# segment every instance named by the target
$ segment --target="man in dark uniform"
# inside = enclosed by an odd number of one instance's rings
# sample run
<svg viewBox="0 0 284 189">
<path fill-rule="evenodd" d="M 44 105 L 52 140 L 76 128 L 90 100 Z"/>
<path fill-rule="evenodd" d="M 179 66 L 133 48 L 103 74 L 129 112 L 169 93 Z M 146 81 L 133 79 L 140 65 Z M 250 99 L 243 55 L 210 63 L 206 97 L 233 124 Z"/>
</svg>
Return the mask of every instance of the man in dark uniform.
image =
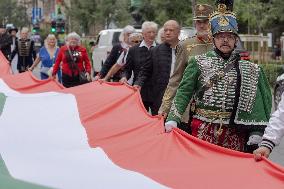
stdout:
<svg viewBox="0 0 284 189">
<path fill-rule="evenodd" d="M 8 32 L 7 33 L 5 25 L 0 25 L 0 49 L 4 55 L 7 59 L 8 60 L 10 60 L 11 50 L 12 39 Z"/>
</svg>

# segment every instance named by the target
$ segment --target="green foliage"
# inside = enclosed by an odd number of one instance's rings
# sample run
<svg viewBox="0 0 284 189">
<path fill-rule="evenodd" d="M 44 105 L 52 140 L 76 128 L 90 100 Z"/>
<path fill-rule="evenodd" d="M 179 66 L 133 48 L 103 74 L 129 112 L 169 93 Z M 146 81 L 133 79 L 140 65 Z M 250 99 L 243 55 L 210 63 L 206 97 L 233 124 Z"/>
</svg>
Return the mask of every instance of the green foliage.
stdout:
<svg viewBox="0 0 284 189">
<path fill-rule="evenodd" d="M 192 17 L 191 0 L 181 0 L 177 1 L 165 0 L 145 0 L 142 7 L 142 12 L 145 20 L 149 20 L 156 21 L 159 25 L 163 25 L 164 22 L 170 19 L 174 19 L 178 21 L 180 24 L 185 26 L 192 25 Z"/>
<path fill-rule="evenodd" d="M 280 64 L 282 63 L 266 63 L 261 65 L 266 75 L 270 85 L 272 88 L 275 84 L 276 78 L 283 73 L 284 73 L 284 71 L 283 67 L 284 63 Z"/>
<path fill-rule="evenodd" d="M 72 25 L 74 29 L 82 33 L 88 33 L 91 26 L 97 24 L 103 25 L 107 24 L 112 20 L 116 22 L 119 27 L 121 27 L 129 23 L 131 17 L 128 11 L 130 4 L 129 0 L 122 0 L 118 1 L 114 0 L 81 0 L 79 1 L 75 0 L 71 0 L 71 7 L 68 7 L 67 13 L 71 18 Z"/>
<path fill-rule="evenodd" d="M 192 26 L 192 4 L 206 3 L 215 7 L 216 0 L 180 0 L 176 1 L 170 0 L 137 0 L 133 1 L 129 0 L 79 0 L 81 1 L 71 0 L 71 6 L 68 10 L 68 14 L 71 18 L 72 29 L 81 32 L 88 33 L 91 26 L 98 25 L 104 26 L 112 21 L 114 21 L 118 27 L 122 27 L 128 24 L 131 24 L 132 20 L 130 13 L 131 2 L 139 7 L 141 6 L 140 10 L 142 13 L 144 20 L 149 20 L 157 22 L 161 27 L 166 20 L 173 19 L 177 20 L 182 26 Z M 281 28 L 284 23 L 284 0 L 250 0 L 246 1 L 242 0 L 235 0 L 234 6 L 234 10 L 237 14 L 240 33 L 251 33 L 270 32 L 276 26 Z M 281 29 L 277 32 L 280 33 Z"/>
<path fill-rule="evenodd" d="M 95 21 L 95 14 L 94 14 L 96 7 L 96 1 L 84 0 L 81 1 L 71 0 L 71 7 L 67 7 L 67 14 L 70 16 L 73 28 L 71 29 L 75 28 L 75 30 L 82 32 L 88 31 L 88 27 L 89 25 L 94 23 Z"/>
<path fill-rule="evenodd" d="M 26 9 L 23 5 L 19 5 L 16 0 L 0 0 L 0 12 L 1 24 L 4 20 L 5 23 L 13 23 L 15 26 L 20 27 L 26 26 L 29 24 L 29 20 L 28 16 L 26 13 Z"/>
<path fill-rule="evenodd" d="M 85 39 L 84 38 L 81 42 L 82 46 L 84 46 L 86 48 L 88 55 L 88 56 L 91 60 L 92 57 L 91 46 L 89 45 L 90 41 L 91 40 Z"/>
<path fill-rule="evenodd" d="M 282 0 L 271 0 L 271 4 L 272 4 L 271 8 L 268 13 L 269 14 L 271 14 L 271 17 L 275 19 L 273 20 L 277 19 L 278 21 L 283 23 L 284 21 L 284 13 L 283 15 L 284 9 L 284 1 Z"/>
<path fill-rule="evenodd" d="M 79 1 L 75 0 L 71 0 L 71 7 L 68 7 L 67 13 L 71 19 L 72 29 L 81 33 L 87 33 L 92 25 L 101 25 L 103 26 L 107 24 L 111 21 L 114 21 L 118 27 L 122 27 L 128 24 L 131 24 L 132 20 L 130 8 L 131 4 L 131 0 L 122 0 L 118 1 L 114 0 L 83 0 Z M 167 0 L 142 0 L 135 3 L 142 7 L 139 9 L 142 13 L 144 20 L 148 20 L 157 22 L 161 26 L 166 20 L 173 19 L 177 20 L 182 26 L 192 26 L 192 0 L 181 0 L 177 1 Z M 201 3 L 214 4 L 215 0 L 200 0 L 195 3 Z"/>
<path fill-rule="evenodd" d="M 240 24 L 244 26 L 242 29 L 243 29 L 242 33 L 248 32 L 249 33 L 256 33 L 263 32 L 264 29 L 268 22 L 271 18 L 271 15 L 267 14 L 268 12 L 271 8 L 272 4 L 268 3 L 261 2 L 260 0 L 252 0 L 246 1 L 240 0 L 236 0 L 235 3 L 235 12 L 237 12 L 237 16 L 239 20 Z"/>
<path fill-rule="evenodd" d="M 284 9 L 284 0 L 250 0 L 246 1 L 240 0 L 235 0 L 235 12 L 237 12 L 237 16 L 240 30 L 240 33 L 247 33 L 256 34 L 261 33 L 272 32 L 272 29 L 276 27 L 281 27 L 284 23 L 284 17 L 283 13 Z M 281 31 L 278 31 L 277 37 L 279 36 Z"/>
</svg>

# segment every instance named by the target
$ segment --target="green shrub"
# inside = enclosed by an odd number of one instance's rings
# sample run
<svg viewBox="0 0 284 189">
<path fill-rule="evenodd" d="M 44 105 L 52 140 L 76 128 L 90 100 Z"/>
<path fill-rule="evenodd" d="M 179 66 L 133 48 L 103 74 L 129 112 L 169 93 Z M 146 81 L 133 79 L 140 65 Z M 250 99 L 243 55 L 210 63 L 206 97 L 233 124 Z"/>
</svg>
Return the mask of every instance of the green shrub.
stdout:
<svg viewBox="0 0 284 189">
<path fill-rule="evenodd" d="M 274 87 L 277 77 L 281 74 L 284 73 L 284 64 L 278 63 L 268 63 L 264 64 L 261 64 L 261 66 L 263 69 L 266 75 L 270 85 L 272 86 L 270 87 Z"/>
</svg>

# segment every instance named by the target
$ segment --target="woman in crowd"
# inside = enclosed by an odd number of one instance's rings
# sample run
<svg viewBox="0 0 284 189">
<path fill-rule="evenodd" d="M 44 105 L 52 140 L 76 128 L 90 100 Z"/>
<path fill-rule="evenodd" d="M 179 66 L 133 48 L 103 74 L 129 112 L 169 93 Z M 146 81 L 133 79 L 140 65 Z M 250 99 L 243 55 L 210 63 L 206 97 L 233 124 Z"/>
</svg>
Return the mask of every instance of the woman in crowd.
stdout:
<svg viewBox="0 0 284 189">
<path fill-rule="evenodd" d="M 47 79 L 49 76 L 49 71 L 52 67 L 53 66 L 58 55 L 59 49 L 57 45 L 57 40 L 54 34 L 49 34 L 45 40 L 45 42 L 44 47 L 41 48 L 37 57 L 33 64 L 29 69 L 31 71 L 38 65 L 41 60 L 40 76 L 42 80 Z M 61 81 L 61 71 L 59 70 L 58 75 L 58 79 L 60 83 Z"/>
<path fill-rule="evenodd" d="M 56 59 L 52 74 L 52 76 L 54 79 L 56 74 L 59 70 L 60 66 L 61 63 L 62 71 L 62 83 L 66 88 L 71 87 L 83 84 L 81 75 L 85 74 L 84 75 L 88 81 L 92 81 L 90 76 L 91 72 L 91 66 L 86 49 L 80 44 L 80 37 L 77 33 L 73 32 L 67 35 L 66 41 L 66 45 L 62 46 L 59 51 L 57 59 Z"/>
<path fill-rule="evenodd" d="M 120 33 L 119 40 L 120 42 L 114 45 L 113 45 L 112 49 L 104 63 L 100 71 L 94 78 L 94 80 L 103 79 L 107 74 L 115 63 L 117 62 L 120 55 L 127 51 L 127 48 L 129 48 L 129 36 L 133 33 L 135 32 L 135 28 L 132 26 L 128 25 L 124 27 L 122 32 Z M 112 77 L 112 81 L 119 81 L 121 78 L 121 74 L 122 73 L 118 72 Z"/>
<path fill-rule="evenodd" d="M 116 63 L 117 64 L 114 64 L 107 74 L 103 79 L 103 80 L 107 81 L 121 69 L 122 69 L 126 62 L 126 58 L 128 53 L 129 48 L 135 45 L 140 44 L 143 39 L 143 37 L 141 33 L 134 33 L 130 34 L 130 35 L 128 39 L 129 41 L 129 46 L 122 52 Z"/>
<path fill-rule="evenodd" d="M 159 29 L 157 36 L 157 43 L 160 44 L 164 42 L 165 40 L 165 38 L 164 27 L 163 27 Z"/>
</svg>

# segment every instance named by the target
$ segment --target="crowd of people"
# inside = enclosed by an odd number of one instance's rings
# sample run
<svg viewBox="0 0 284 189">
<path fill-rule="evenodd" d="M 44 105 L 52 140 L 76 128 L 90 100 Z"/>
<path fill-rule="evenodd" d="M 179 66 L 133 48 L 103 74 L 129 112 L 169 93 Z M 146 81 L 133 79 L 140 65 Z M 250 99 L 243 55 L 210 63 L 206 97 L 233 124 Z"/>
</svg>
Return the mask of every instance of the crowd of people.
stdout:
<svg viewBox="0 0 284 189">
<path fill-rule="evenodd" d="M 143 39 L 140 44 L 127 46 L 124 40 L 118 47 L 114 47 L 102 69 L 96 76 L 95 80 L 99 79 L 124 82 L 129 82 L 130 77 L 134 76 L 130 83 L 139 90 L 145 109 L 153 115 L 162 115 L 166 119 L 165 131 L 170 132 L 175 128 L 179 128 L 202 140 L 230 149 L 255 154 L 255 159 L 259 160 L 263 156 L 268 157 L 275 145 L 279 145 L 280 141 L 284 134 L 284 122 L 283 117 L 284 100 L 269 122 L 272 100 L 270 88 L 262 68 L 258 65 L 249 61 L 243 61 L 238 53 L 234 50 L 238 41 L 238 28 L 236 16 L 232 11 L 232 5 L 220 4 L 214 13 L 212 6 L 205 4 L 196 5 L 194 20 L 197 33 L 194 37 L 179 42 L 180 26 L 176 20 L 167 20 L 159 31 L 156 23 L 147 21 L 142 24 L 142 33 Z M 131 35 L 134 29 L 124 28 L 125 35 Z M 158 32 L 161 38 L 154 41 Z M 126 61 L 121 62 L 121 56 Z"/>
<path fill-rule="evenodd" d="M 40 69 L 39 70 L 41 79 L 55 78 L 66 87 L 73 87 L 91 81 L 91 65 L 86 48 L 81 45 L 81 38 L 76 32 L 69 33 L 66 37 L 66 44 L 59 48 L 57 44 L 57 39 L 54 34 L 50 34 L 46 37 L 43 48 L 42 46 L 37 54 L 34 43 L 34 41 L 29 37 L 29 28 L 23 27 L 20 31 L 18 39 L 17 34 L 18 30 L 15 26 L 8 30 L 6 29 L 5 25 L 0 25 L 0 48 L 7 60 L 11 63 L 15 60 L 16 62 L 17 72 L 22 73 L 28 71 L 33 71 L 36 66 L 41 63 Z"/>
<path fill-rule="evenodd" d="M 46 37 L 45 44 L 36 56 L 33 41 L 29 39 L 27 28 L 22 28 L 19 39 L 15 38 L 16 29 L 11 29 L 9 35 L 1 25 L 0 49 L 9 61 L 17 54 L 18 60 L 17 68 L 19 72 L 31 71 L 41 62 L 40 74 L 41 79 L 56 78 L 66 87 L 71 87 L 95 80 L 101 80 L 115 82 L 126 82 L 140 91 L 143 104 L 146 110 L 153 115 L 161 115 L 166 119 L 165 132 L 172 132 L 175 128 L 179 128 L 200 139 L 227 148 L 243 152 L 254 153 L 257 161 L 263 156 L 268 157 L 275 145 L 279 144 L 284 134 L 284 96 L 278 109 L 270 119 L 272 98 L 270 88 L 262 68 L 258 65 L 249 61 L 241 60 L 240 55 L 234 50 L 238 41 L 238 28 L 236 16 L 231 9 L 231 5 L 219 4 L 214 13 L 212 6 L 205 4 L 197 4 L 195 9 L 193 18 L 197 32 L 194 37 L 179 41 L 181 27 L 176 20 L 169 20 L 164 23 L 162 28 L 158 31 L 158 25 L 151 21 L 145 21 L 142 25 L 142 33 L 136 32 L 135 28 L 129 25 L 124 28 L 120 37 L 120 43 L 113 46 L 99 73 L 92 78 L 90 61 L 86 49 L 80 43 L 80 36 L 74 32 L 68 34 L 66 38 L 66 44 L 58 49 L 56 37 L 51 34 Z"/>
</svg>

